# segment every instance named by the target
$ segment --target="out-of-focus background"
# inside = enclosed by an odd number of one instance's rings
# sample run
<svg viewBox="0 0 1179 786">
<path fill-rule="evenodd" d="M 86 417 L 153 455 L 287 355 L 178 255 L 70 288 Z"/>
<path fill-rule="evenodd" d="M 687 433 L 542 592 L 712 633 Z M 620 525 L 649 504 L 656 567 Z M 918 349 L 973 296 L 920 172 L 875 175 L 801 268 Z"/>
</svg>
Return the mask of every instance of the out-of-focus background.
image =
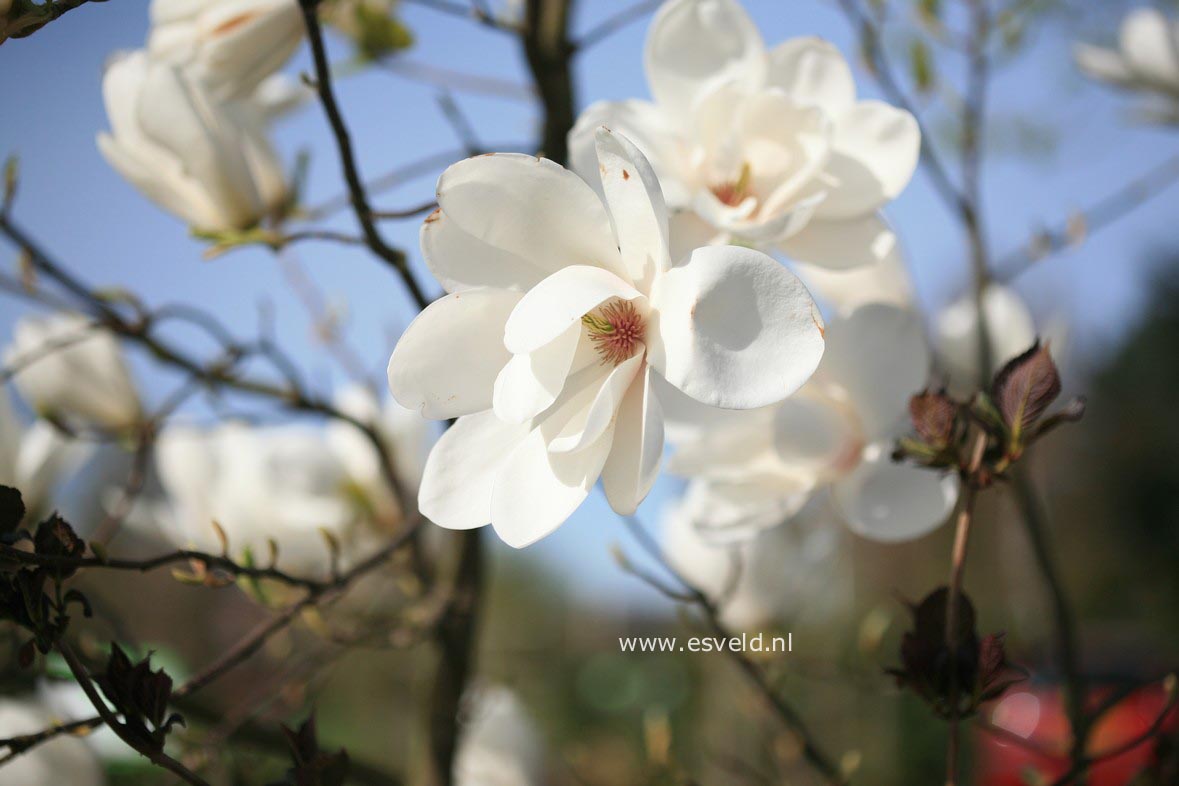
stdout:
<svg viewBox="0 0 1179 786">
<path fill-rule="evenodd" d="M 1065 390 L 1089 397 L 1085 420 L 1060 434 L 1036 459 L 1066 585 L 1082 619 L 1085 664 L 1114 683 L 1164 673 L 1179 660 L 1179 277 L 1178 190 L 1153 199 L 1069 251 L 1037 264 L 1013 282 L 1045 330 L 1063 325 Z M 303 274 L 324 294 L 373 379 L 382 380 L 391 347 L 413 313 L 397 280 L 360 250 L 306 242 L 281 253 L 245 248 L 209 261 L 179 221 L 151 205 L 102 161 L 93 139 L 107 125 L 99 86 L 104 62 L 116 49 L 140 46 L 147 27 L 146 1 L 122 0 L 82 7 L 27 40 L 9 41 L 0 52 L 0 155 L 20 154 L 20 220 L 54 252 L 96 284 L 134 290 L 150 302 L 195 301 L 247 336 L 265 320 L 319 388 L 330 391 L 348 380 L 320 343 L 296 292 Z M 675 760 L 702 773 L 702 783 L 757 783 L 781 760 L 797 755 L 765 724 L 762 706 L 717 655 L 620 653 L 618 636 L 683 631 L 673 604 L 618 568 L 611 546 L 625 540 L 619 522 L 597 494 L 568 523 L 534 548 L 519 552 L 495 543 L 480 657 L 483 678 L 516 688 L 541 729 L 551 783 L 619 784 L 639 782 L 665 735 Z M 944 751 L 944 726 L 881 674 L 893 663 L 909 600 L 944 580 L 951 533 L 944 528 L 917 542 L 892 546 L 866 542 L 841 529 L 813 563 L 782 562 L 792 579 L 779 628 L 793 632 L 794 651 L 773 665 L 774 680 L 806 712 L 831 748 L 863 761 L 858 783 L 875 786 L 933 783 Z M 1041 226 L 1056 224 L 1179 154 L 1179 130 L 1138 123 L 1126 98 L 1081 78 L 1070 57 L 1074 40 L 1109 43 L 1130 2 L 1037 2 L 1034 22 L 993 81 L 983 194 L 996 256 L 1021 249 Z M 383 66 L 339 78 L 338 90 L 365 175 L 376 177 L 438 152 L 439 164 L 378 193 L 378 206 L 395 208 L 427 201 L 448 152 L 458 159 L 463 143 L 440 108 L 438 76 L 485 149 L 528 147 L 539 118 L 518 42 L 465 20 L 405 2 L 398 11 L 416 43 Z M 271 696 L 263 712 L 281 716 L 313 693 L 324 739 L 347 746 L 357 759 L 388 765 L 404 760 L 420 745 L 414 714 L 431 662 L 424 652 L 359 651 L 304 686 L 299 665 L 322 647 L 296 635 L 269 652 L 292 670 L 291 678 L 244 668 L 207 696 L 212 712 L 254 692 Z M 257 620 L 259 612 L 228 589 L 215 598 L 161 575 L 105 576 L 95 604 L 119 609 L 145 649 L 155 647 L 180 675 L 204 662 Z M 984 628 L 1007 630 L 1010 656 L 1036 672 L 1051 661 L 1046 600 L 1024 536 L 998 494 L 983 506 L 967 580 Z M 929 316 L 965 290 L 968 264 L 960 230 L 922 172 L 887 212 L 902 238 L 921 306 Z M 578 103 L 648 95 L 641 65 L 645 18 L 580 54 L 576 61 Z M 834 2 L 746 0 L 745 5 L 770 44 L 798 35 L 822 35 L 856 60 L 855 36 Z M 341 197 L 338 163 L 319 107 L 311 103 L 278 126 L 278 141 L 287 159 L 312 150 L 304 201 L 312 206 Z M 123 475 L 126 456 L 107 449 L 65 491 L 60 504 L 82 531 L 95 520 L 95 491 Z M 262 783 L 275 764 L 256 751 L 225 759 L 245 783 Z M 630 4 L 621 0 L 577 3 L 575 30 L 586 30 Z M 664 477 L 639 511 L 652 530 L 681 481 Z M 163 396 L 170 378 L 132 352 L 133 366 L 148 398 Z M 113 765 L 113 783 L 154 784 L 168 780 L 128 760 Z M 407 250 L 420 271 L 416 221 L 388 225 L 389 239 Z M 0 293 L 0 337 L 30 309 Z M 954 130 L 936 110 L 926 119 L 939 144 L 952 148 Z M 228 735 L 251 719 L 230 716 L 213 729 Z M 888 42 L 902 64 L 909 44 L 902 31 Z M 342 62 L 349 47 L 333 39 L 330 53 Z M 875 92 L 871 76 L 859 68 L 860 90 Z M 334 224 L 351 230 L 352 217 L 342 210 Z M 289 70 L 309 68 L 305 50 Z"/>
</svg>

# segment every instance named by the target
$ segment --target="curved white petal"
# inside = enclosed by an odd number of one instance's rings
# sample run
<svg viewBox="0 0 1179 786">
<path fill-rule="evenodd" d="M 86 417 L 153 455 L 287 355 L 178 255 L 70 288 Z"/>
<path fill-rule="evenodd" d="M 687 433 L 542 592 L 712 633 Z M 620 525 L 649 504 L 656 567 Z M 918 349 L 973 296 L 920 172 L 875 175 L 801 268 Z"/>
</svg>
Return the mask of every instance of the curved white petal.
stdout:
<svg viewBox="0 0 1179 786">
<path fill-rule="evenodd" d="M 878 101 L 863 101 L 838 118 L 826 173 L 835 183 L 827 198 L 818 208 L 818 215 L 825 218 L 853 218 L 872 212 L 899 195 L 908 184 L 916 168 L 920 152 L 920 133 L 916 119 L 908 112 Z"/>
<path fill-rule="evenodd" d="M 569 136 L 570 162 L 569 167 L 601 194 L 601 181 L 595 139 L 598 128 L 604 126 L 630 139 L 649 161 L 657 176 L 667 205 L 682 207 L 688 203 L 689 193 L 684 181 L 684 148 L 686 144 L 681 131 L 674 128 L 660 109 L 651 102 L 633 99 L 622 101 L 598 101 L 583 110 Z"/>
<path fill-rule="evenodd" d="M 686 490 L 683 506 L 690 515 L 694 531 L 707 543 L 714 547 L 750 541 L 761 532 L 782 525 L 796 515 L 811 497 L 814 486 L 813 481 L 805 475 L 772 477 L 754 475 L 746 478 L 694 480 Z"/>
<path fill-rule="evenodd" d="M 527 354 L 548 343 L 580 320 L 588 312 L 608 299 L 615 297 L 630 300 L 641 297 L 641 293 L 623 279 L 601 268 L 586 266 L 570 266 L 557 271 L 527 292 L 520 300 L 507 321 L 503 336 L 505 347 L 514 354 Z"/>
<path fill-rule="evenodd" d="M 685 120 L 696 97 L 709 87 L 721 82 L 734 81 L 754 88 L 763 82 L 766 66 L 765 46 L 757 29 L 736 0 L 672 0 L 662 6 L 652 22 L 645 45 L 644 62 L 649 86 L 655 101 L 673 116 Z"/>
<path fill-rule="evenodd" d="M 641 352 L 621 363 L 606 374 L 591 403 L 567 422 L 549 444 L 549 450 L 555 453 L 572 452 L 580 450 L 593 443 L 611 426 L 627 393 L 644 363 L 644 358 Z"/>
<path fill-rule="evenodd" d="M 432 303 L 409 325 L 392 353 L 388 368 L 389 390 L 399 403 L 429 418 L 445 419 L 492 408 L 495 379 L 512 356 L 503 345 L 504 326 L 520 298 L 520 293 L 495 289 L 474 289 L 449 295 Z"/>
<path fill-rule="evenodd" d="M 497 153 L 470 158 L 453 164 L 438 178 L 437 195 L 440 208 L 463 232 L 482 242 L 518 257 L 547 275 L 568 266 L 596 266 L 624 275 L 604 205 L 592 188 L 575 174 L 549 160 L 521 154 Z"/>
<path fill-rule="evenodd" d="M 832 117 L 837 117 L 851 109 L 855 102 L 856 88 L 851 68 L 836 46 L 825 40 L 814 37 L 797 37 L 781 43 L 770 51 L 767 84 L 783 89 L 790 97 L 799 103 L 817 105 Z"/>
<path fill-rule="evenodd" d="M 958 493 L 958 481 L 954 475 L 942 475 L 928 469 L 892 463 L 887 446 L 878 446 L 877 454 L 864 461 L 850 475 L 832 485 L 833 500 L 853 532 L 866 538 L 883 542 L 899 542 L 919 538 L 939 527 L 952 512 Z"/>
<path fill-rule="evenodd" d="M 981 375 L 978 336 L 978 310 L 974 294 L 967 294 L 944 308 L 937 316 L 934 322 L 938 358 L 955 389 L 972 390 L 978 386 Z M 1032 346 L 1037 336 L 1035 322 L 1027 306 L 1015 290 L 998 284 L 990 284 L 984 292 L 983 308 L 987 325 L 992 368 L 996 369 Z"/>
<path fill-rule="evenodd" d="M 440 526 L 450 529 L 470 529 L 489 524 L 492 519 L 492 497 L 496 476 L 514 450 L 529 433 L 528 424 L 509 424 L 498 419 L 492 411 L 487 411 L 461 417 L 438 440 L 427 459 L 417 502 L 423 515 Z"/>
<path fill-rule="evenodd" d="M 856 218 L 825 220 L 816 216 L 794 235 L 779 242 L 781 249 L 792 259 L 830 270 L 858 269 L 880 265 L 897 251 L 897 237 L 879 214 L 870 213 Z M 822 213 L 821 205 L 818 212 Z"/>
<path fill-rule="evenodd" d="M 827 349 L 816 378 L 824 384 L 836 385 L 846 394 L 848 402 L 858 414 L 866 441 L 873 441 L 888 434 L 905 413 L 909 399 L 927 384 L 932 359 L 920 317 L 914 312 L 883 304 L 871 303 L 861 307 L 845 318 L 833 320 L 827 328 Z"/>
<path fill-rule="evenodd" d="M 492 522 L 496 532 L 505 543 L 516 548 L 523 548 L 548 535 L 563 523 L 585 499 L 601 472 L 612 444 L 613 428 L 609 428 L 598 440 L 584 449 L 573 453 L 553 453 L 548 450 L 550 436 L 545 428 L 537 427 L 514 450 L 498 474 L 492 496 Z"/>
<path fill-rule="evenodd" d="M 798 261 L 793 268 L 809 289 L 819 300 L 833 306 L 839 314 L 849 314 L 860 306 L 870 302 L 885 303 L 900 307 L 911 307 L 913 303 L 913 289 L 899 244 L 894 244 L 892 251 L 877 263 L 846 269 L 834 269 Z M 833 226 L 836 222 L 822 222 L 828 227 Z"/>
<path fill-rule="evenodd" d="M 1128 14 L 1122 25 L 1119 37 L 1122 54 L 1132 69 L 1154 85 L 1173 90 L 1179 89 L 1179 37 L 1173 24 L 1161 11 L 1151 8 L 1139 8 Z"/>
<path fill-rule="evenodd" d="M 669 267 L 668 214 L 658 179 L 649 162 L 632 142 L 622 135 L 602 126 L 595 134 L 600 177 L 613 230 L 629 280 L 641 291 L 648 291 L 655 276 Z"/>
<path fill-rule="evenodd" d="M 1075 43 L 1073 49 L 1074 59 L 1081 71 L 1093 78 L 1120 86 L 1130 86 L 1136 83 L 1136 76 L 1130 66 L 1119 52 L 1106 48 L 1083 43 Z"/>
<path fill-rule="evenodd" d="M 498 418 L 511 423 L 524 423 L 542 412 L 555 402 L 561 392 L 569 375 L 582 333 L 580 324 L 573 324 L 555 339 L 528 354 L 515 354 L 496 378 L 493 396 L 493 408 Z"/>
<path fill-rule="evenodd" d="M 807 395 L 809 388 L 805 388 L 778 406 L 774 414 L 773 431 L 775 455 L 797 474 L 812 473 L 816 475 L 828 475 L 839 470 L 841 464 L 849 461 L 848 452 L 854 450 L 855 454 L 851 460 L 858 461 L 858 455 L 863 446 L 859 426 L 838 403 L 820 395 Z M 827 354 L 834 348 L 829 340 Z"/>
<path fill-rule="evenodd" d="M 611 508 L 620 515 L 632 515 L 649 492 L 657 476 L 663 453 L 664 439 L 663 418 L 659 402 L 651 386 L 651 370 L 645 366 L 627 390 L 618 409 L 613 444 L 602 472 L 603 489 Z"/>
<path fill-rule="evenodd" d="M 671 269 L 657 280 L 652 293 L 652 312 L 648 332 L 648 358 L 653 368 L 679 389 L 702 403 L 732 409 L 749 409 L 780 401 L 795 391 L 810 377 L 823 353 L 823 325 L 817 309 L 805 287 L 793 274 L 764 254 L 743 247 L 715 246 L 696 250 L 685 265 Z"/>
</svg>

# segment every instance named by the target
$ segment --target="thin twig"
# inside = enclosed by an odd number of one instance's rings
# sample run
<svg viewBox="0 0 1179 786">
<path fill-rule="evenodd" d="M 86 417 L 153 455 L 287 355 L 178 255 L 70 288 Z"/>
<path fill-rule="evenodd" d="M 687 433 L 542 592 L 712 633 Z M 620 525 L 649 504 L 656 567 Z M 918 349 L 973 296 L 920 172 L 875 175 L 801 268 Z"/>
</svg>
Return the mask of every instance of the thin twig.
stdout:
<svg viewBox="0 0 1179 786">
<path fill-rule="evenodd" d="M 804 759 L 827 783 L 838 786 L 846 783 L 846 779 L 836 764 L 820 747 L 798 711 L 772 687 L 763 669 L 743 653 L 732 648 L 725 648 L 724 652 L 740 670 L 799 744 Z M 673 578 L 683 587 L 693 606 L 700 611 L 708 628 L 717 638 L 730 639 L 733 635 L 720 619 L 720 610 L 708 596 L 685 577 L 672 565 L 662 550 L 637 519 L 632 516 L 621 516 L 625 526 L 643 549 Z"/>
<path fill-rule="evenodd" d="M 207 782 L 164 752 L 162 747 L 157 750 L 145 744 L 123 724 L 109 708 L 99 694 L 87 670 L 67 643 L 59 640 L 57 647 L 67 664 L 76 681 L 98 713 L 99 718 L 124 742 L 154 764 L 171 772 L 186 782 L 195 786 L 210 786 Z"/>
<path fill-rule="evenodd" d="M 315 87 L 334 135 L 354 213 L 370 250 L 398 272 L 411 296 L 419 308 L 424 309 L 430 302 L 413 275 L 403 252 L 387 244 L 376 227 L 366 191 L 356 163 L 350 135 L 339 108 L 333 87 L 331 73 L 317 12 L 319 0 L 299 0 L 311 47 L 315 69 Z"/>
</svg>

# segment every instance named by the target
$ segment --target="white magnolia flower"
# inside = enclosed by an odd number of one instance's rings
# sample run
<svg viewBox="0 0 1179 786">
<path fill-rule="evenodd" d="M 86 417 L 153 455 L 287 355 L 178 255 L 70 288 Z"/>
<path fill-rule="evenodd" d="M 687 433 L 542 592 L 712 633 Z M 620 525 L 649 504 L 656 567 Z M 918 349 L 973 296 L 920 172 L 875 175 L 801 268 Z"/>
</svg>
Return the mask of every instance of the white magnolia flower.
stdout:
<svg viewBox="0 0 1179 786">
<path fill-rule="evenodd" d="M 714 488 L 705 482 L 693 481 L 682 499 L 668 508 L 663 517 L 662 547 L 671 565 L 691 583 L 720 605 L 722 620 L 728 625 L 748 630 L 758 629 L 804 612 L 816 619 L 830 620 L 846 602 L 851 582 L 845 580 L 846 568 L 838 553 L 839 530 L 825 517 L 803 513 L 793 517 L 788 526 L 777 526 L 736 542 L 717 542 L 701 529 L 711 527 L 716 513 L 738 506 L 758 516 L 757 501 L 746 501 L 737 496 L 713 497 Z"/>
<path fill-rule="evenodd" d="M 20 393 L 39 413 L 117 431 L 133 428 L 143 419 L 143 413 L 138 394 L 116 338 L 80 314 L 60 313 L 46 316 L 31 316 L 20 319 L 14 327 L 12 341 L 3 354 L 5 363 L 19 368 L 12 382 Z"/>
<path fill-rule="evenodd" d="M 434 447 L 427 462 L 418 503 L 422 513 L 445 528 L 466 529 L 491 523 L 504 541 L 519 548 L 551 533 L 581 504 L 600 475 L 609 504 L 619 513 L 632 513 L 648 492 L 660 467 L 664 432 L 658 391 L 669 385 L 710 406 L 750 409 L 783 399 L 807 380 L 823 353 L 822 324 L 812 299 L 798 279 L 764 254 L 742 247 L 702 247 L 674 267 L 668 251 L 667 215 L 661 191 L 648 162 L 627 139 L 604 128 L 596 135 L 605 205 L 582 179 L 547 160 L 512 153 L 477 157 L 451 166 L 438 181 L 439 210 L 425 221 L 421 237 L 425 260 L 450 294 L 430 305 L 407 329 L 389 361 L 389 386 L 398 401 L 430 418 L 459 418 Z"/>
<path fill-rule="evenodd" d="M 829 267 L 847 268 L 879 261 L 893 250 L 896 239 L 877 211 L 905 188 L 916 167 L 921 142 L 917 123 L 909 113 L 877 101 L 857 100 L 852 71 L 835 46 L 816 38 L 795 38 L 767 51 L 756 28 L 736 0 L 669 0 L 656 15 L 648 34 L 645 56 L 647 78 L 654 101 L 599 102 L 587 108 L 569 137 L 573 167 L 592 183 L 598 182 L 592 139 L 593 128 L 604 124 L 631 137 L 649 158 L 664 187 L 669 207 L 684 212 L 676 229 L 704 241 L 734 238 L 757 247 L 781 250 L 794 259 Z"/>
<path fill-rule="evenodd" d="M 297 0 L 152 0 L 150 7 L 151 28 L 146 46 L 152 59 L 184 67 L 192 75 L 202 80 L 217 98 L 244 98 L 250 96 L 261 83 L 285 64 L 301 42 L 306 29 Z"/>
<path fill-rule="evenodd" d="M 980 377 L 980 362 L 977 300 L 971 292 L 954 301 L 939 312 L 934 321 L 935 342 L 940 368 L 948 375 L 950 386 L 955 392 L 969 392 L 978 388 Z M 983 303 L 993 368 L 997 369 L 1032 346 L 1036 340 L 1037 334 L 1035 323 L 1027 305 L 1015 290 L 998 284 L 990 284 L 984 292 Z"/>
<path fill-rule="evenodd" d="M 1074 53 L 1078 66 L 1091 77 L 1119 87 L 1149 94 L 1162 100 L 1163 107 L 1159 118 L 1173 122 L 1179 118 L 1179 23 L 1170 19 L 1157 9 L 1144 7 L 1134 10 L 1124 19 L 1120 29 L 1117 49 L 1108 49 L 1084 43 L 1075 44 Z"/>
<path fill-rule="evenodd" d="M 4 767 L 4 782 L 24 786 L 101 786 L 105 781 L 97 759 L 81 740 L 67 735 L 56 738 L 18 756 Z M 51 717 L 37 702 L 7 698 L 0 699 L 0 739 L 39 732 L 51 724 Z"/>
<path fill-rule="evenodd" d="M 200 230 L 243 229 L 278 210 L 288 198 L 283 168 L 267 136 L 266 123 L 270 106 L 250 100 L 218 100 L 199 80 L 188 75 L 179 67 L 155 61 L 142 50 L 118 55 L 106 68 L 102 89 L 112 132 L 98 134 L 98 147 L 110 165 L 158 205 Z"/>
<path fill-rule="evenodd" d="M 455 786 L 537 786 L 543 782 L 543 749 L 537 728 L 518 697 L 510 689 L 500 686 L 489 686 L 478 689 L 468 699 L 469 706 L 460 735 L 454 767 Z"/>
<path fill-rule="evenodd" d="M 78 463 L 85 453 L 76 443 L 67 440 L 48 422 L 39 419 L 26 429 L 22 428 L 13 411 L 5 389 L 0 388 L 0 484 L 19 489 L 29 520 L 36 521 L 50 508 L 50 493 L 55 482 L 62 472 Z"/>
<path fill-rule="evenodd" d="M 814 491 L 828 487 L 837 510 L 856 534 L 876 540 L 897 541 L 920 537 L 943 523 L 957 497 L 956 479 L 925 469 L 891 462 L 892 441 L 904 430 L 903 422 L 909 398 L 925 386 L 931 361 L 918 316 L 912 312 L 882 304 L 869 304 L 828 324 L 826 353 L 813 378 L 796 394 L 779 405 L 745 413 L 736 413 L 687 439 L 674 455 L 669 468 L 705 486 L 708 515 L 699 515 L 701 533 L 715 541 L 737 539 L 778 524 L 799 511 Z"/>
<path fill-rule="evenodd" d="M 270 537 L 279 544 L 279 566 L 299 571 L 322 570 L 329 562 L 323 532 L 332 534 L 353 555 L 368 533 L 360 526 L 372 510 L 357 479 L 352 476 L 323 431 L 296 426 L 251 426 L 239 423 L 225 423 L 208 430 L 175 424 L 161 432 L 156 445 L 156 465 L 162 486 L 173 507 L 175 518 L 170 536 L 180 545 L 194 544 L 203 549 L 217 549 L 219 545 L 211 522 L 215 521 L 226 533 L 234 554 L 247 549 L 258 559 L 267 560 Z"/>
<path fill-rule="evenodd" d="M 385 453 L 392 458 L 398 482 L 404 490 L 413 493 L 417 490 L 429 450 L 434 440 L 434 429 L 415 412 L 402 406 L 390 398 L 380 403 L 372 391 L 361 386 L 344 388 L 336 397 L 334 404 L 341 411 L 375 427 L 382 440 Z M 331 450 L 341 463 L 351 482 L 353 489 L 381 520 L 390 526 L 401 521 L 402 508 L 395 494 L 386 481 L 379 455 L 366 434 L 347 423 L 332 420 L 327 426 L 326 436 Z"/>
</svg>

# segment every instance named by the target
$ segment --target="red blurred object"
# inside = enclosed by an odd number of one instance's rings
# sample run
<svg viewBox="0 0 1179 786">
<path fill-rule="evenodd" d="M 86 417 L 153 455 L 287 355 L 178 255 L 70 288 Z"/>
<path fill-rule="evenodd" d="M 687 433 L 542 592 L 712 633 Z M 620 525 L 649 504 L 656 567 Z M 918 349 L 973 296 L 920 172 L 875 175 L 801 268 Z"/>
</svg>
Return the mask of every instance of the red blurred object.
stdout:
<svg viewBox="0 0 1179 786">
<path fill-rule="evenodd" d="M 1017 687 L 983 712 L 991 724 L 1025 740 L 1043 753 L 1033 750 L 1003 735 L 981 730 L 976 733 L 976 785 L 981 786 L 1027 786 L 1026 773 L 1035 772 L 1049 783 L 1065 774 L 1069 768 L 1068 753 L 1071 737 L 1060 691 L 1056 689 L 1021 689 Z M 1111 758 L 1101 758 L 1103 753 L 1115 751 L 1147 732 L 1167 707 L 1169 698 L 1161 685 L 1153 685 L 1134 692 L 1105 713 L 1091 732 L 1087 747 L 1089 755 L 1101 759 L 1092 766 L 1087 782 L 1091 786 L 1127 786 L 1151 761 L 1157 735 Z M 1179 708 L 1171 707 L 1162 729 L 1168 732 L 1179 728 Z M 1111 689 L 1097 689 L 1090 692 L 1091 707 L 1100 706 L 1112 693 Z"/>
</svg>

